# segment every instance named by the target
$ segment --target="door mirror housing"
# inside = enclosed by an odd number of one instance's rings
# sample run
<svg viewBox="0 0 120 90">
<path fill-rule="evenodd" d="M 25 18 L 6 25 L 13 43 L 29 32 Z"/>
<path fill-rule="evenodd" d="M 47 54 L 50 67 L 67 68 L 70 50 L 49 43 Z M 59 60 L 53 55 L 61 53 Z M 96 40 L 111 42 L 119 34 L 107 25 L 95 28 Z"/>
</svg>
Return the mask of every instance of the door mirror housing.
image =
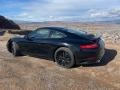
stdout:
<svg viewBox="0 0 120 90">
<path fill-rule="evenodd" d="M 24 38 L 28 40 L 29 39 L 27 34 L 26 36 L 25 34 Z"/>
<path fill-rule="evenodd" d="M 32 35 L 33 32 L 32 32 L 28 34 L 23 37 L 28 40 L 32 40 L 32 38 L 34 38 Z"/>
</svg>

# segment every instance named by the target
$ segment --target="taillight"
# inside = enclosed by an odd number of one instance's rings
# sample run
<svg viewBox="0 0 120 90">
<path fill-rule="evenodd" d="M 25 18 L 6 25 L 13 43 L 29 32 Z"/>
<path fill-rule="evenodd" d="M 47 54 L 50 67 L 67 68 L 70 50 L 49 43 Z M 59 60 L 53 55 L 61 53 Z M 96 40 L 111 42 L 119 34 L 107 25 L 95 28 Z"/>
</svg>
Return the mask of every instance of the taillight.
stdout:
<svg viewBox="0 0 120 90">
<path fill-rule="evenodd" d="M 93 49 L 98 48 L 98 44 L 97 43 L 93 43 L 95 44 L 92 44 L 80 45 L 80 48 L 83 49 Z"/>
</svg>

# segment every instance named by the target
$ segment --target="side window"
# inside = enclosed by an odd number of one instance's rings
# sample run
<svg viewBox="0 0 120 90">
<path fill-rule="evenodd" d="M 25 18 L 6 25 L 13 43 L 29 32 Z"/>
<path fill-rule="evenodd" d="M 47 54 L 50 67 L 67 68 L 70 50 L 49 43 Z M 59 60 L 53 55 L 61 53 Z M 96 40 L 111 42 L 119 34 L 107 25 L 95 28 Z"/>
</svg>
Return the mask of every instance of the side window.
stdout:
<svg viewBox="0 0 120 90">
<path fill-rule="evenodd" d="M 48 38 L 50 34 L 50 30 L 46 29 L 40 29 L 36 30 L 33 34 L 30 35 L 31 38 L 40 38 L 38 39 Z"/>
<path fill-rule="evenodd" d="M 51 38 L 65 38 L 67 36 L 63 33 L 58 31 L 52 31 L 52 33 L 50 37 Z"/>
<path fill-rule="evenodd" d="M 38 30 L 37 33 L 39 38 L 48 38 L 50 33 L 50 30 L 46 29 L 41 29 L 43 30 Z"/>
</svg>

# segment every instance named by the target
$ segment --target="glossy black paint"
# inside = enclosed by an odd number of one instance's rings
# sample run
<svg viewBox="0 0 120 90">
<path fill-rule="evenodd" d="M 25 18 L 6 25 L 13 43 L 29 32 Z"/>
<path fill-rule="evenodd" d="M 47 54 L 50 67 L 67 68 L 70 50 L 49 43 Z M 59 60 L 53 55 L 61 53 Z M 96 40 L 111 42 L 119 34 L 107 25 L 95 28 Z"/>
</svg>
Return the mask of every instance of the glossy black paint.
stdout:
<svg viewBox="0 0 120 90">
<path fill-rule="evenodd" d="M 23 54 L 34 55 L 38 55 L 47 57 L 54 58 L 54 54 L 57 49 L 61 47 L 66 47 L 70 49 L 73 53 L 75 58 L 76 64 L 83 63 L 92 63 L 96 62 L 101 59 L 104 53 L 104 43 L 101 38 L 98 37 L 98 38 L 93 35 L 85 34 L 78 35 L 74 33 L 68 32 L 67 29 L 56 27 L 44 27 L 39 29 L 48 29 L 51 31 L 49 32 L 56 31 L 66 34 L 65 35 L 67 36 L 63 38 L 41 38 L 37 39 L 33 38 L 29 38 L 29 34 L 22 38 L 18 37 L 12 38 L 9 40 L 7 45 L 8 51 L 12 52 L 10 51 L 11 43 L 12 41 L 16 42 L 20 50 Z M 80 45 L 89 44 L 91 43 L 97 43 L 99 47 L 96 49 L 82 49 L 81 50 Z M 90 59 L 90 57 L 95 57 L 94 59 Z M 32 33 L 35 32 L 34 30 Z"/>
</svg>

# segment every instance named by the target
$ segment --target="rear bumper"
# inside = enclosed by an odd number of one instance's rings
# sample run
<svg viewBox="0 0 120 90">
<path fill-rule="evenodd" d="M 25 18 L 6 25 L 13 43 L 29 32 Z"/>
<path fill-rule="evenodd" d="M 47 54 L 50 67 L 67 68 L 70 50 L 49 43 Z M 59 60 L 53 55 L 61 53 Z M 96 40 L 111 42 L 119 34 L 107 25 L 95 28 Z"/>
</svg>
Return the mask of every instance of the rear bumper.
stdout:
<svg viewBox="0 0 120 90">
<path fill-rule="evenodd" d="M 104 55 L 105 51 L 105 46 L 103 41 L 101 41 L 103 40 L 99 41 L 99 48 L 95 49 L 85 49 L 87 50 L 83 49 L 85 50 L 80 50 L 80 51 L 76 53 L 75 60 L 76 58 L 76 64 L 89 64 L 96 63 L 100 62 Z"/>
<path fill-rule="evenodd" d="M 82 58 L 81 55 L 77 56 L 76 60 L 76 64 L 89 64 L 96 63 L 100 62 L 102 58 L 104 55 L 105 49 L 102 50 L 98 52 L 96 52 L 92 53 L 94 52 L 90 53 L 89 51 L 89 55 L 87 51 L 86 55 L 82 55 Z M 85 53 L 85 52 L 84 51 L 84 53 Z"/>
</svg>

